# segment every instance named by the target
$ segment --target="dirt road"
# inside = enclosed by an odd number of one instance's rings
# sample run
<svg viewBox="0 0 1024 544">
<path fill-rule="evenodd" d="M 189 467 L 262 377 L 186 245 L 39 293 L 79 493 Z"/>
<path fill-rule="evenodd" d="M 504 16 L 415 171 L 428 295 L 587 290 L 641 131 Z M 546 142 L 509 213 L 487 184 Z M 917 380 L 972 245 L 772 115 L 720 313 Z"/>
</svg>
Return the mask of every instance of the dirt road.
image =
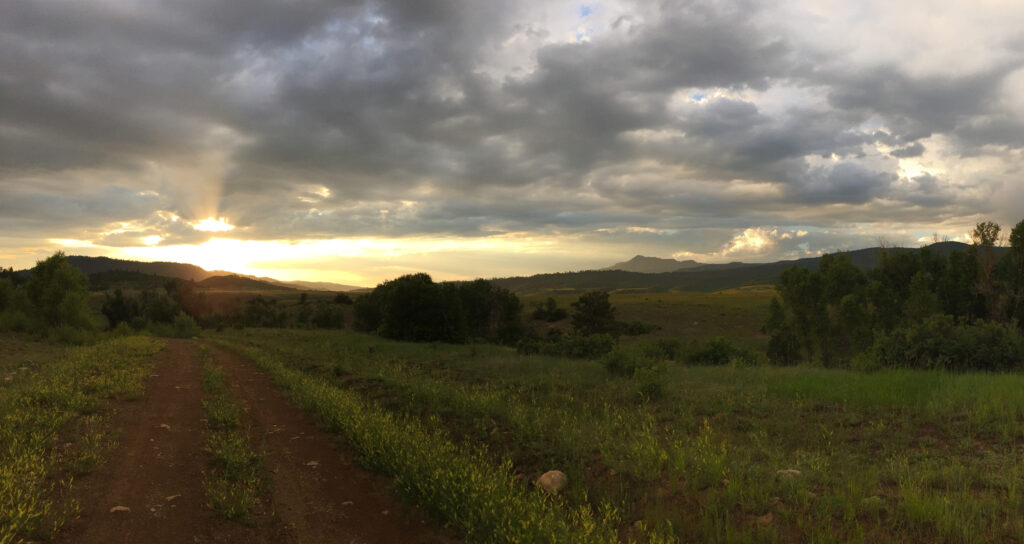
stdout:
<svg viewBox="0 0 1024 544">
<path fill-rule="evenodd" d="M 272 385 L 268 378 L 239 356 L 217 347 L 211 347 L 214 362 L 225 369 L 229 387 L 243 405 L 243 420 L 258 447 L 262 445 L 273 485 L 252 527 L 224 520 L 206 506 L 203 483 L 208 455 L 204 450 L 205 430 L 198 342 L 168 339 L 166 348 L 158 355 L 143 399 L 133 403 L 119 403 L 113 424 L 119 429 L 119 445 L 109 454 L 107 462 L 92 474 L 76 478 L 74 495 L 83 509 L 80 517 L 66 526 L 54 541 L 62 543 L 342 543 L 449 543 L 457 541 L 437 530 L 424 514 L 397 501 L 392 495 L 389 480 L 354 466 L 352 453 L 336 445 L 331 437 L 318 429 L 306 414 L 289 404 Z"/>
</svg>

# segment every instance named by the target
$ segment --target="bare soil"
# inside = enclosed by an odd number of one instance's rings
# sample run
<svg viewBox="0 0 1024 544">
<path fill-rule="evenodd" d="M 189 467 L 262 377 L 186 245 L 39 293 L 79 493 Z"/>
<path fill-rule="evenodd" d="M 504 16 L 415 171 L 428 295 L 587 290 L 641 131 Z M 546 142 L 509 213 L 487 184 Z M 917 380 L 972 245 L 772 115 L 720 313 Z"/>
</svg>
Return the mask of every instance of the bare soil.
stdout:
<svg viewBox="0 0 1024 544">
<path fill-rule="evenodd" d="M 106 463 L 90 475 L 76 478 L 73 496 L 80 502 L 82 512 L 54 540 L 59 543 L 342 543 L 449 543 L 458 541 L 435 526 L 425 514 L 395 499 L 388 479 L 361 469 L 353 463 L 354 455 L 317 427 L 308 415 L 287 402 L 263 373 L 234 353 L 211 345 L 214 363 L 224 367 L 229 387 L 243 405 L 243 420 L 258 450 L 262 449 L 272 482 L 261 512 L 256 513 L 252 526 L 226 520 L 207 507 L 203 481 L 210 455 L 204 450 L 205 431 L 198 343 L 185 340 L 167 340 L 167 347 L 157 355 L 145 395 L 140 401 L 117 403 L 113 423 L 119 431 L 119 445 L 109 454 Z"/>
</svg>

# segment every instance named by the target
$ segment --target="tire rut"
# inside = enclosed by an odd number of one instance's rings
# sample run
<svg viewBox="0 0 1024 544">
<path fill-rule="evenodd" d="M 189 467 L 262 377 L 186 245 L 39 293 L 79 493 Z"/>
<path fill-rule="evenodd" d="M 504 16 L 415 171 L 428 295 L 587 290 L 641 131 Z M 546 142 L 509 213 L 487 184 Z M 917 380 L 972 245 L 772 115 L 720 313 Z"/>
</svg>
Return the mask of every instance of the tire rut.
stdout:
<svg viewBox="0 0 1024 544">
<path fill-rule="evenodd" d="M 318 428 L 308 414 L 289 403 L 273 385 L 270 379 L 252 364 L 233 352 L 216 346 L 210 346 L 215 363 L 225 370 L 229 385 L 255 429 L 261 429 L 261 436 L 253 429 L 257 444 L 262 444 L 266 452 L 266 465 L 271 469 L 273 482 L 272 501 L 276 515 L 284 525 L 286 542 L 309 543 L 399 543 L 404 544 L 453 543 L 457 540 L 437 529 L 426 515 L 394 498 L 391 483 L 387 478 L 365 471 L 354 464 L 355 453 L 335 444 L 332 437 Z"/>
</svg>

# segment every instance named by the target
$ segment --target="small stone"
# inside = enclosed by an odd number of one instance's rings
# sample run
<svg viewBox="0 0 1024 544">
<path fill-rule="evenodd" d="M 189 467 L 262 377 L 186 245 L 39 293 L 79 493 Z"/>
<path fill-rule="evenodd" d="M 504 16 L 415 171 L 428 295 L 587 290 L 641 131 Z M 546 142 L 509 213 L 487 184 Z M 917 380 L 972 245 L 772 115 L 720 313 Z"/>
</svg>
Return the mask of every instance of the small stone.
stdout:
<svg viewBox="0 0 1024 544">
<path fill-rule="evenodd" d="M 168 496 L 164 498 L 167 502 L 171 502 L 181 497 L 180 493 Z"/>
<path fill-rule="evenodd" d="M 340 504 L 343 506 L 349 506 L 354 505 L 354 502 L 352 501 L 345 501 Z"/>
<path fill-rule="evenodd" d="M 558 470 L 553 470 L 545 473 L 537 480 L 536 484 L 542 488 L 546 492 L 552 494 L 556 494 L 567 486 L 568 482 L 567 476 L 562 472 Z"/>
<path fill-rule="evenodd" d="M 776 471 L 776 475 L 782 479 L 787 480 L 794 480 L 800 477 L 802 473 L 798 470 L 794 469 L 784 469 Z"/>
<path fill-rule="evenodd" d="M 109 513 L 122 512 L 130 512 L 130 508 L 125 506 L 115 506 L 110 509 Z"/>
<path fill-rule="evenodd" d="M 313 460 L 306 462 L 306 466 L 313 467 L 311 468 L 316 468 L 319 466 L 319 462 L 314 460 Z"/>
<path fill-rule="evenodd" d="M 773 520 L 773 514 L 770 512 L 766 514 L 757 518 L 757 523 L 762 526 L 767 526 L 771 524 Z"/>
<path fill-rule="evenodd" d="M 170 424 L 162 423 L 158 426 L 161 428 L 166 430 L 170 430 L 171 428 Z"/>
</svg>

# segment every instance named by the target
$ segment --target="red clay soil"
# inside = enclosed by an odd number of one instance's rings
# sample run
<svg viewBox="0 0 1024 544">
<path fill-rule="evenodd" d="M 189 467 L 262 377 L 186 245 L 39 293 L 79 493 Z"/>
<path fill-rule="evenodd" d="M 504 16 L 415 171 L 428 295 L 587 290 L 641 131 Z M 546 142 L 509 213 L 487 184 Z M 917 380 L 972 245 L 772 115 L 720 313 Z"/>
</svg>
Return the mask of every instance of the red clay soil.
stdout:
<svg viewBox="0 0 1024 544">
<path fill-rule="evenodd" d="M 354 467 L 352 453 L 335 446 L 331 437 L 317 428 L 306 414 L 289 404 L 264 375 L 246 361 L 226 350 L 213 347 L 214 362 L 224 367 L 229 386 L 243 404 L 250 434 L 258 448 L 262 445 L 272 484 L 252 527 L 223 519 L 206 505 L 203 481 L 209 457 L 206 451 L 201 370 L 196 342 L 168 339 L 166 348 L 157 355 L 144 398 L 133 403 L 118 403 L 113 421 L 119 432 L 119 444 L 109 455 L 106 463 L 90 475 L 75 478 L 74 496 L 81 504 L 81 516 L 65 526 L 54 542 L 63 543 L 342 543 L 448 543 L 457 541 L 436 529 L 424 514 L 399 502 L 391 494 L 389 480 Z"/>
</svg>

